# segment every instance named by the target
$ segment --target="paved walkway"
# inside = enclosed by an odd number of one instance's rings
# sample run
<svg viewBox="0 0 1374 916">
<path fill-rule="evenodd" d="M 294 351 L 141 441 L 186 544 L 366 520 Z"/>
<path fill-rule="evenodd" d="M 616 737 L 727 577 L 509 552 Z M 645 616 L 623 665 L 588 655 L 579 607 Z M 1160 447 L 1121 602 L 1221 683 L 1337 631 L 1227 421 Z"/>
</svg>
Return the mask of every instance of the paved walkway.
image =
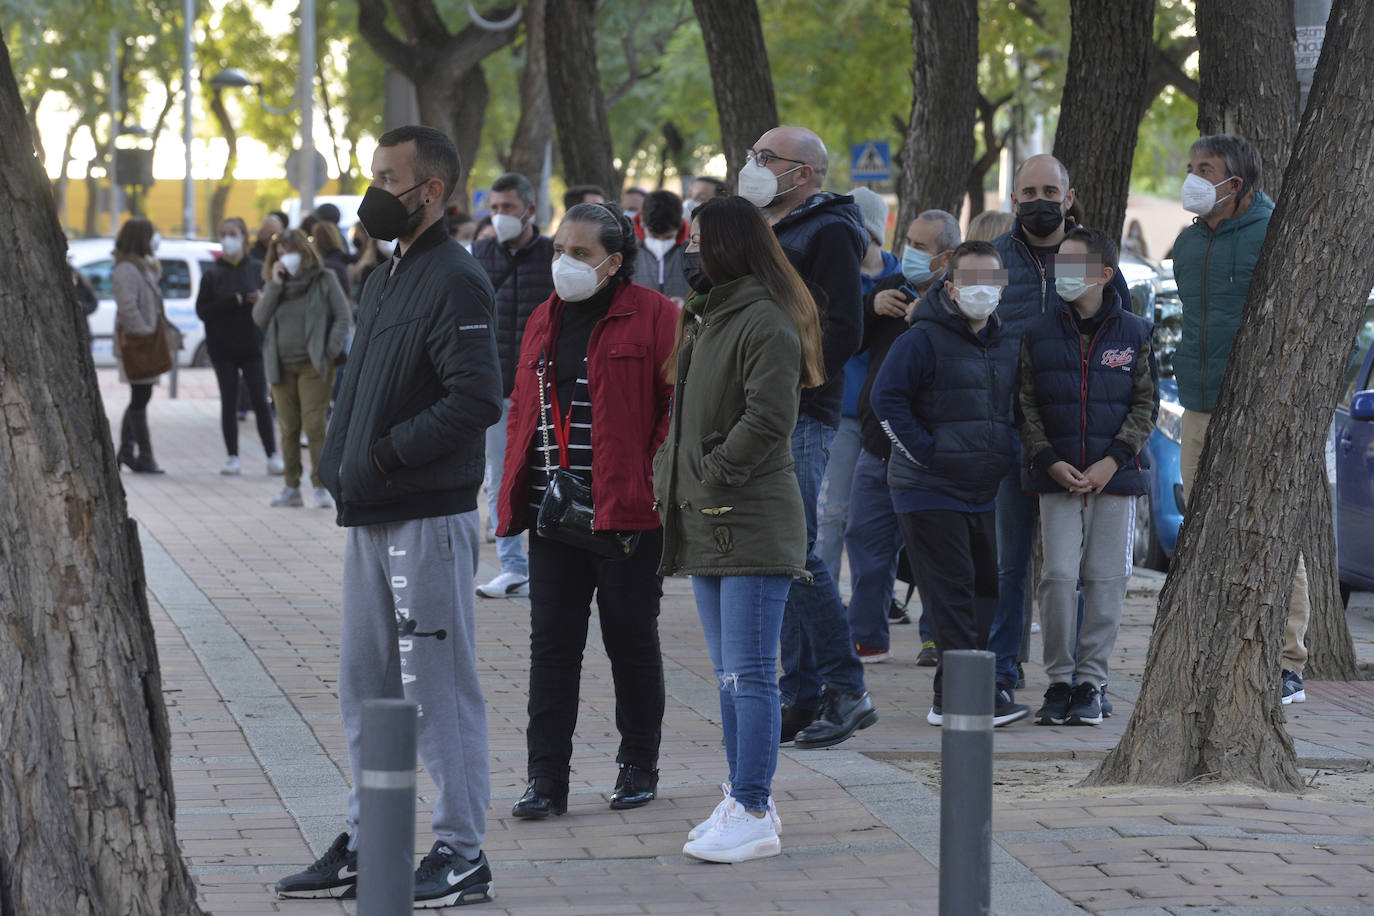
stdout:
<svg viewBox="0 0 1374 916">
<path fill-rule="evenodd" d="M 499 894 L 487 913 L 937 912 L 939 732 L 924 724 L 932 670 L 914 667 L 919 641 L 915 626 L 893 627 L 894 660 L 866 668 L 882 720 L 838 748 L 822 751 L 782 750 L 774 788 L 784 827 L 782 856 L 735 867 L 705 865 L 680 854 L 686 831 L 718 801 L 723 768 L 715 687 L 686 580 L 668 580 L 661 622 L 667 689 L 659 800 L 636 812 L 610 812 L 605 803 L 615 776 L 614 704 L 609 667 L 595 627 L 586 654 L 569 815 L 542 822 L 514 821 L 509 808 L 523 790 L 528 611 L 524 600 L 479 601 L 479 655 L 490 718 L 493 792 L 487 845 Z M 139 520 L 172 730 L 179 835 L 209 911 L 216 913 L 350 913 L 340 902 L 278 901 L 269 891 L 276 878 L 312 860 L 340 830 L 348 782 L 336 688 L 337 622 L 343 535 L 329 511 L 267 507 L 281 480 L 267 477 L 252 421 L 240 425 L 244 476 L 223 478 L 217 397 L 209 370 L 183 371 L 178 401 L 157 389 L 149 416 L 164 477 L 123 476 L 131 512 Z M 1014 916 L 1092 912 L 1142 916 L 1249 907 L 1244 913 L 1368 914 L 1374 907 L 1374 683 L 1308 683 L 1309 703 L 1289 708 L 1289 728 L 1313 788 L 1301 796 L 1264 795 L 1233 787 L 1202 787 L 1164 792 L 1085 790 L 1074 786 L 1120 735 L 1138 688 L 1160 576 L 1142 573 L 1134 579 L 1113 664 L 1112 693 L 1118 713 L 1098 729 L 1015 726 L 997 731 L 993 910 Z M 110 369 L 99 372 L 108 411 L 117 418 L 127 394 Z M 431 783 L 421 774 L 417 850 L 427 850 Z M 1374 624 L 1356 617 L 1358 652 L 1374 660 Z M 1034 705 L 1047 683 L 1038 665 L 1030 664 L 1025 700 Z M 487 545 L 478 579 L 494 572 L 494 547 Z"/>
</svg>

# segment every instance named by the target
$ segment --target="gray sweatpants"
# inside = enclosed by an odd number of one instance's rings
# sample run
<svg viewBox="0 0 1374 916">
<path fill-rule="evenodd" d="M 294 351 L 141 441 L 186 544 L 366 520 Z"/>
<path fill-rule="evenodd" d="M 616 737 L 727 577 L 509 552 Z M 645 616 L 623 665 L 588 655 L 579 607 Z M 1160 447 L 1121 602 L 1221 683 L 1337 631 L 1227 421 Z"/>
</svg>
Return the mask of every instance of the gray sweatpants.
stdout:
<svg viewBox="0 0 1374 916">
<path fill-rule="evenodd" d="M 1099 687 L 1107 680 L 1109 658 L 1115 642 L 1132 565 L 1135 497 L 1114 495 L 1053 493 L 1039 496 L 1044 565 L 1038 591 L 1044 649 L 1044 667 L 1051 683 L 1090 682 Z M 1078 585 L 1081 578 L 1084 608 L 1081 625 L 1077 623 Z"/>
<path fill-rule="evenodd" d="M 339 694 L 354 788 L 349 797 L 348 820 L 352 846 L 356 849 L 359 811 L 358 786 L 361 763 L 362 703 L 370 698 L 408 698 L 419 704 L 418 757 L 438 788 L 431 825 L 436 836 L 469 860 L 477 856 L 484 840 L 490 788 L 486 710 L 475 663 L 474 579 L 479 547 L 478 512 L 472 511 L 455 515 L 348 528 L 343 585 Z M 445 631 L 445 636 L 398 636 L 398 627 L 413 619 L 417 632 Z"/>
</svg>

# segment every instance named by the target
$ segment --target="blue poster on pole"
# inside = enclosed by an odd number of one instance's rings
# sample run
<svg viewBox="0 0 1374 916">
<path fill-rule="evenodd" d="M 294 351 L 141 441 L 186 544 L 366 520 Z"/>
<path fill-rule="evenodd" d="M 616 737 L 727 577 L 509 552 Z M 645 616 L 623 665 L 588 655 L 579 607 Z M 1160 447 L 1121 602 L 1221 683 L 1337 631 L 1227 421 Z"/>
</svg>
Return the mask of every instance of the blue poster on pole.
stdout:
<svg viewBox="0 0 1374 916">
<path fill-rule="evenodd" d="M 867 141 L 852 145 L 851 150 L 850 176 L 852 181 L 885 181 L 891 179 L 891 157 L 889 143 L 885 141 Z"/>
</svg>

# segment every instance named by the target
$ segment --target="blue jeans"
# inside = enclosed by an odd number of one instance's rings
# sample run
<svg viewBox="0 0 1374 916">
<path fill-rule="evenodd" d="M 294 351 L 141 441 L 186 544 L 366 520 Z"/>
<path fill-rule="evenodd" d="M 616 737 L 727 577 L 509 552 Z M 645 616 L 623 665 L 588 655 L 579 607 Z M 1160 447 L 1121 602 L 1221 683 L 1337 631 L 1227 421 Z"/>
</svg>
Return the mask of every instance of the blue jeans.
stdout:
<svg viewBox="0 0 1374 916">
<path fill-rule="evenodd" d="M 498 506 L 506 447 L 506 428 L 510 399 L 506 398 L 503 403 L 503 408 L 500 421 L 487 428 L 485 438 L 487 498 L 490 522 L 494 531 L 498 523 Z M 502 573 L 512 573 L 528 578 L 528 565 L 523 546 L 523 535 L 518 535 L 511 537 L 496 537 L 498 555 Z"/>
<path fill-rule="evenodd" d="M 807 524 L 807 569 L 814 578 L 810 585 L 797 580 L 791 586 L 781 631 L 781 661 L 783 673 L 778 683 L 784 703 L 810 709 L 819 708 L 821 684 L 833 691 L 853 695 L 865 692 L 862 667 L 852 644 L 846 612 L 830 572 L 815 553 L 817 499 L 827 460 L 827 448 L 836 431 L 809 415 L 800 414 L 792 438 L 792 451 Z"/>
<path fill-rule="evenodd" d="M 847 545 L 846 523 L 850 513 L 852 487 L 855 465 L 861 451 L 860 426 L 857 417 L 841 417 L 839 427 L 828 449 L 828 461 L 818 498 L 817 515 L 816 553 L 831 572 L 832 577 L 838 578 L 841 567 L 841 552 Z M 851 554 L 851 585 L 853 581 L 853 558 Z"/>
<path fill-rule="evenodd" d="M 733 797 L 749 811 L 765 811 L 776 767 L 781 726 L 778 686 L 774 679 L 777 661 L 775 655 L 791 578 L 784 575 L 762 576 L 693 576 L 692 581 L 697 607 L 718 684 L 722 727 Z"/>
<path fill-rule="evenodd" d="M 887 464 L 865 450 L 860 450 L 854 469 L 849 506 L 849 523 L 845 532 L 845 545 L 849 556 L 852 590 L 848 613 L 851 636 L 855 643 L 884 650 L 890 647 L 888 613 L 892 599 L 902 537 L 886 479 Z"/>
<path fill-rule="evenodd" d="M 996 531 L 998 551 L 998 604 L 988 642 L 988 650 L 996 654 L 996 683 L 1001 686 L 1011 686 L 1017 682 L 1016 666 L 1019 660 L 1024 623 L 1029 592 L 1027 586 L 1032 546 L 1038 515 L 1038 502 L 1034 495 L 1023 493 L 1018 470 L 1004 478 L 996 498 Z"/>
</svg>

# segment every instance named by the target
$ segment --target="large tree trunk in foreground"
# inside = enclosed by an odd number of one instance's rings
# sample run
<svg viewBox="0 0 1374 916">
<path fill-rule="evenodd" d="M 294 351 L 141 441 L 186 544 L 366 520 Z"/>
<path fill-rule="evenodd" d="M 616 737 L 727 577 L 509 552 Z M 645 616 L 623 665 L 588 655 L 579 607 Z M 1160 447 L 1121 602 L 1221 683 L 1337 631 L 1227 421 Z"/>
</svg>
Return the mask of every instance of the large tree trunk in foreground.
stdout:
<svg viewBox="0 0 1374 916">
<path fill-rule="evenodd" d="M 1299 93 L 1294 52 L 1295 33 L 1293 0 L 1198 0 L 1196 10 L 1199 56 L 1198 131 L 1203 135 L 1223 133 L 1243 135 L 1261 155 L 1263 174 L 1262 187 L 1277 200 L 1287 162 L 1298 128 Z"/>
<path fill-rule="evenodd" d="M 622 182 L 615 165 L 605 98 L 596 59 L 596 0 L 557 0 L 548 6 L 545 37 L 549 90 L 566 185 L 592 184 L 601 187 L 609 200 L 618 203 Z"/>
<path fill-rule="evenodd" d="M 726 180 L 733 190 L 739 171 L 745 163 L 745 153 L 763 133 L 779 125 L 776 99 L 756 0 L 693 0 L 693 7 L 701 29 L 710 70 L 728 173 Z"/>
<path fill-rule="evenodd" d="M 975 148 L 973 130 L 978 104 L 978 0 L 911 0 L 914 93 L 907 133 L 899 154 L 898 194 L 899 200 L 895 249 L 900 251 L 902 235 L 912 219 L 924 209 L 941 209 L 959 217 Z"/>
<path fill-rule="evenodd" d="M 1097 0 L 1071 0 L 1072 35 L 1067 75 L 1053 148 L 1055 156 L 1067 167 L 1085 214 L 1085 223 L 1119 240 L 1124 220 L 1140 117 L 1139 113 L 1152 51 L 1155 0 L 1121 0 L 1105 4 Z"/>
<path fill-rule="evenodd" d="M 1202 455 L 1179 550 L 1163 590 L 1139 699 L 1121 740 L 1088 782 L 1177 784 L 1207 775 L 1291 792 L 1300 786 L 1293 746 L 1285 730 L 1279 695 L 1281 637 L 1298 552 L 1311 543 L 1292 535 L 1310 521 L 1312 490 L 1303 474 L 1320 461 L 1340 379 L 1374 274 L 1374 236 L 1369 231 L 1367 214 L 1332 189 L 1356 189 L 1374 186 L 1374 99 L 1366 89 L 1374 83 L 1374 5 L 1364 0 L 1338 0 L 1331 16 L 1306 118 L 1291 157 L 1283 191 L 1263 246 Z M 1338 260 L 1323 256 L 1332 250 L 1344 253 Z"/>
<path fill-rule="evenodd" d="M 0 408 L 6 447 L 0 450 L 0 787 L 0 910 L 7 914 L 198 914 L 195 888 L 181 858 L 174 827 L 169 731 L 135 525 L 129 518 L 91 358 L 84 317 L 74 298 L 64 255 L 65 241 L 27 128 L 6 48 L 0 42 L 0 122 L 12 128 L 0 134 L 0 229 L 7 237 L 31 240 L 0 262 L 0 326 L 24 331 L 0 337 Z"/>
</svg>

